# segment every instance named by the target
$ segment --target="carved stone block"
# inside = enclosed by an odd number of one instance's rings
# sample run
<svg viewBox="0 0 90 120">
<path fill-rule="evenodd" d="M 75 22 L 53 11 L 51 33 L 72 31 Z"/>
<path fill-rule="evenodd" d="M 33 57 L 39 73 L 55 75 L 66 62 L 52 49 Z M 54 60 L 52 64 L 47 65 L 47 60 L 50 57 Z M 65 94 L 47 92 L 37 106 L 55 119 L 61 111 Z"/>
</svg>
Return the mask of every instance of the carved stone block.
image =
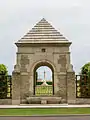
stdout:
<svg viewBox="0 0 90 120">
<path fill-rule="evenodd" d="M 62 65 L 61 66 L 60 70 L 61 72 L 65 72 L 66 70 L 66 55 L 59 55 L 58 64 Z"/>
<path fill-rule="evenodd" d="M 21 61 L 20 59 L 21 68 L 21 72 L 27 72 L 27 70 L 26 65 L 29 64 L 29 60 L 27 55 L 21 55 Z"/>
</svg>

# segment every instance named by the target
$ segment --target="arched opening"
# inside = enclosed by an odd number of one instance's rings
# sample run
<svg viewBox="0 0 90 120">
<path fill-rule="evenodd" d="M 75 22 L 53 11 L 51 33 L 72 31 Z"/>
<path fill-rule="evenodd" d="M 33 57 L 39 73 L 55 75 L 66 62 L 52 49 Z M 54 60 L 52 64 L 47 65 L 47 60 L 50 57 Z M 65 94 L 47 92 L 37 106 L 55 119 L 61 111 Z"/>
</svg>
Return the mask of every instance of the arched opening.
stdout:
<svg viewBox="0 0 90 120">
<path fill-rule="evenodd" d="M 34 69 L 34 95 L 37 96 L 50 96 L 54 95 L 54 71 L 52 65 L 51 65 L 47 63 L 39 63 L 39 65 L 38 63 Z"/>
</svg>

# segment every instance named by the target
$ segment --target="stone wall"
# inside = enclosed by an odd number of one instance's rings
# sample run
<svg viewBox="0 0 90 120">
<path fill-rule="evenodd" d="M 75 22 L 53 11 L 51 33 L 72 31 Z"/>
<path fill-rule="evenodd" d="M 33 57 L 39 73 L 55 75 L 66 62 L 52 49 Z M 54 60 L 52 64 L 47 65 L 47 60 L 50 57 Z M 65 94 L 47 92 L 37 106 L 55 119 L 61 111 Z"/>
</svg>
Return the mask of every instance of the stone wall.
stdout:
<svg viewBox="0 0 90 120">
<path fill-rule="evenodd" d="M 27 97 L 27 103 L 30 104 L 60 104 L 61 102 L 61 97 L 57 97 L 53 96 L 54 97 Z"/>
<path fill-rule="evenodd" d="M 85 98 L 76 98 L 76 100 L 75 104 L 90 104 L 90 99 L 88 98 L 89 99 Z"/>
<path fill-rule="evenodd" d="M 0 105 L 11 105 L 12 103 L 12 99 L 0 99 Z"/>
</svg>

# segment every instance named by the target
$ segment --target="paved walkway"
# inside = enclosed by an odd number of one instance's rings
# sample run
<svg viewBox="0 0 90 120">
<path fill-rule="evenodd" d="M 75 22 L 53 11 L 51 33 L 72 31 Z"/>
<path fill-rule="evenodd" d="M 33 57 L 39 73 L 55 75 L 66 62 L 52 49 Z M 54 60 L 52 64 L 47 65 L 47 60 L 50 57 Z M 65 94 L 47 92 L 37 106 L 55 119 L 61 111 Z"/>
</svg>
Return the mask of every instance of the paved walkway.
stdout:
<svg viewBox="0 0 90 120">
<path fill-rule="evenodd" d="M 50 104 L 46 105 L 48 104 L 44 105 L 39 104 L 41 105 L 37 104 L 32 105 L 34 104 L 30 104 L 28 105 L 0 105 L 0 108 L 71 108 L 80 107 L 78 108 L 82 107 L 80 108 L 89 107 L 90 107 L 90 103 L 88 106 L 88 104 L 84 105 L 75 105 L 61 104 Z"/>
<path fill-rule="evenodd" d="M 86 120 L 84 119 L 89 120 L 90 120 L 90 116 L 62 116 L 64 117 L 58 116 L 54 116 L 52 117 L 0 117 L 0 120 Z"/>
</svg>

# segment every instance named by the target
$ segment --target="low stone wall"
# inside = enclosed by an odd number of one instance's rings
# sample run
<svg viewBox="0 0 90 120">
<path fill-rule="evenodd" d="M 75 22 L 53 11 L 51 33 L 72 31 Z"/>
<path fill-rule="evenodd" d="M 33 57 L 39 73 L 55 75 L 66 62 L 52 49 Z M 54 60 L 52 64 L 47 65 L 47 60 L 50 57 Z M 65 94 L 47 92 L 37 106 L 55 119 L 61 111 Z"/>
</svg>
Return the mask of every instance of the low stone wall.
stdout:
<svg viewBox="0 0 90 120">
<path fill-rule="evenodd" d="M 87 98 L 76 98 L 76 104 L 90 104 L 90 98 L 85 99 Z"/>
<path fill-rule="evenodd" d="M 61 97 L 28 97 L 27 100 L 28 104 L 60 104 L 61 102 Z"/>
<path fill-rule="evenodd" d="M 60 97 L 53 98 L 51 97 L 41 97 L 43 98 L 35 97 L 30 97 L 32 98 L 28 99 L 27 103 L 26 100 L 22 100 L 24 101 L 20 104 L 62 104 L 62 101 Z M 73 103 L 73 101 L 69 104 L 90 104 L 90 99 L 88 98 L 89 99 L 83 98 L 76 98 L 76 99 Z M 12 99 L 0 99 L 0 105 L 12 105 Z"/>
<path fill-rule="evenodd" d="M 12 105 L 12 99 L 0 99 L 0 105 Z"/>
<path fill-rule="evenodd" d="M 74 100 L 68 100 L 68 104 L 90 104 L 90 98 L 77 98 Z"/>
</svg>

